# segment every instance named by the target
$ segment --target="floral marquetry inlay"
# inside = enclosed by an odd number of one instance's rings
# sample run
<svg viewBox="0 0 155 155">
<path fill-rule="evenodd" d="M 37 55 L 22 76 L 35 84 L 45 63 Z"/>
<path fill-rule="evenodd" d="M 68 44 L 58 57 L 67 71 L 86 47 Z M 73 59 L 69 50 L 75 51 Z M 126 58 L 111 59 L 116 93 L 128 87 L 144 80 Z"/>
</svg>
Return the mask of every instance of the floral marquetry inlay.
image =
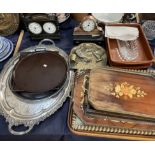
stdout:
<svg viewBox="0 0 155 155">
<path fill-rule="evenodd" d="M 117 98 L 131 99 L 136 98 L 141 98 L 146 96 L 147 94 L 146 92 L 139 87 L 137 87 L 133 85 L 126 82 L 118 82 L 114 83 L 104 83 L 103 90 L 104 88 L 104 91 L 110 95 L 111 95 Z"/>
</svg>

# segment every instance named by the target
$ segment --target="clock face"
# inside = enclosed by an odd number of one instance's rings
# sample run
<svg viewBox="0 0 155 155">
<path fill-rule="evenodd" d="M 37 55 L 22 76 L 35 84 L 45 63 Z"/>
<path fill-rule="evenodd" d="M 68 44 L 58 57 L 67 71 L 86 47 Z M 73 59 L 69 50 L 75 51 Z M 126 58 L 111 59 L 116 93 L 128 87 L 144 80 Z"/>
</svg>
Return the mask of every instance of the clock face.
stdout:
<svg viewBox="0 0 155 155">
<path fill-rule="evenodd" d="M 33 22 L 29 24 L 28 27 L 31 33 L 36 34 L 40 34 L 42 32 L 42 28 L 40 24 L 36 22 Z"/>
<path fill-rule="evenodd" d="M 95 29 L 96 24 L 95 24 L 94 20 L 89 19 L 85 19 L 87 20 L 83 21 L 82 25 L 82 29 L 87 32 L 89 32 Z"/>
<path fill-rule="evenodd" d="M 44 31 L 49 34 L 54 34 L 56 31 L 56 25 L 55 24 L 50 22 L 46 22 L 43 26 Z"/>
</svg>

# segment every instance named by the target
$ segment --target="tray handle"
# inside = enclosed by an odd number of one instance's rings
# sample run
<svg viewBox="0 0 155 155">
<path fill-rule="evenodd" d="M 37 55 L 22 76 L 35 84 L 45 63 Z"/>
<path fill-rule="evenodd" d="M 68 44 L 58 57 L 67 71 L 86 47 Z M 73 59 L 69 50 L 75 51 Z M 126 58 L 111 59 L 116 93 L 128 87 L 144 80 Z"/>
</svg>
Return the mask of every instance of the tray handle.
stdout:
<svg viewBox="0 0 155 155">
<path fill-rule="evenodd" d="M 2 115 L 2 110 L 0 105 L 0 115 Z"/>
<path fill-rule="evenodd" d="M 14 135 L 23 135 L 28 133 L 32 130 L 33 126 L 28 126 L 28 129 L 24 131 L 15 131 L 12 127 L 15 125 L 9 124 L 8 128 L 10 133 Z"/>
<path fill-rule="evenodd" d="M 52 46 L 55 46 L 55 44 L 53 40 L 49 39 L 44 39 L 40 41 L 39 44 L 39 45 L 43 45 L 46 41 L 47 42 L 51 43 Z"/>
<path fill-rule="evenodd" d="M 4 114 L 3 113 L 3 111 L 1 105 L 1 101 L 0 104 L 0 115 Z M 1 94 L 1 90 L 0 92 Z"/>
</svg>

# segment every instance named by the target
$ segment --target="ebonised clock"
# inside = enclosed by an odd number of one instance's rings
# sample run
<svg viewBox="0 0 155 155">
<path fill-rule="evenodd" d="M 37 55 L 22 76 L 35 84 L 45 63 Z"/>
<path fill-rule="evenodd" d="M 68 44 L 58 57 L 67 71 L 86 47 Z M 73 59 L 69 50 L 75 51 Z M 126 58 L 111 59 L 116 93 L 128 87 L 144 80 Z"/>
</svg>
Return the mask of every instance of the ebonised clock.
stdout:
<svg viewBox="0 0 155 155">
<path fill-rule="evenodd" d="M 52 13 L 51 14 L 39 13 L 36 13 L 32 14 L 22 15 L 24 24 L 27 30 L 32 38 L 33 39 L 42 39 L 46 38 L 53 39 L 60 39 L 59 25 L 58 20 L 56 14 Z"/>
</svg>

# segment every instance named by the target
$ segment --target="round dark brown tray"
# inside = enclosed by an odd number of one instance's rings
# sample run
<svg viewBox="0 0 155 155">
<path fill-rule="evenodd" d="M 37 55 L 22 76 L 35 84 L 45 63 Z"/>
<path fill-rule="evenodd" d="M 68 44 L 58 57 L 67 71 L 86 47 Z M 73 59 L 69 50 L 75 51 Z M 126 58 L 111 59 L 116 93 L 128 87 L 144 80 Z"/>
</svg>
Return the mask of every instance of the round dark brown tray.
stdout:
<svg viewBox="0 0 155 155">
<path fill-rule="evenodd" d="M 13 90 L 17 92 L 27 92 L 32 94 L 33 93 L 35 94 L 48 92 L 57 90 L 65 81 L 67 74 L 67 64 L 64 58 L 61 56 L 56 52 L 52 52 L 46 51 L 48 52 L 38 52 L 29 54 L 21 58 L 17 63 L 14 68 L 13 74 L 12 76 L 13 86 Z"/>
</svg>

